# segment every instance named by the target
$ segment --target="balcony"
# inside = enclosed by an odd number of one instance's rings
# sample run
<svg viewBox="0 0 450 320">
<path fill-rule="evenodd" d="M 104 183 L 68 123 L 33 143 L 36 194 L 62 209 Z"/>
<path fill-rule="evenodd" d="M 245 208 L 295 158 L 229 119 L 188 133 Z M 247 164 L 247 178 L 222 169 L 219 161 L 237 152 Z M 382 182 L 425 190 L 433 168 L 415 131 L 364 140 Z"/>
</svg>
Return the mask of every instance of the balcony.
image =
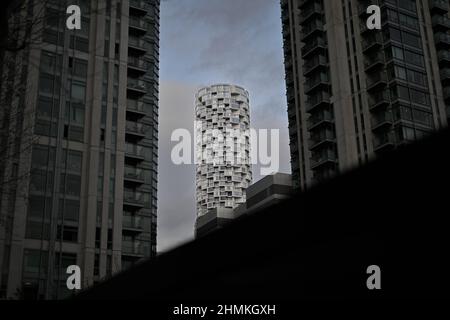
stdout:
<svg viewBox="0 0 450 320">
<path fill-rule="evenodd" d="M 432 13 L 445 14 L 448 12 L 449 8 L 449 4 L 447 0 L 430 0 L 429 3 L 430 8 Z"/>
<path fill-rule="evenodd" d="M 147 42 L 142 39 L 141 39 L 131 36 L 129 37 L 128 46 L 133 49 L 142 52 L 140 53 L 145 53 L 147 50 L 149 46 L 148 42 Z"/>
<path fill-rule="evenodd" d="M 387 82 L 387 77 L 385 73 L 383 72 L 378 72 L 375 76 L 369 77 L 368 76 L 367 83 L 367 91 L 377 91 L 386 86 L 388 81 Z"/>
<path fill-rule="evenodd" d="M 124 215 L 122 221 L 122 230 L 130 232 L 139 233 L 143 231 L 143 220 L 141 217 L 137 216 Z"/>
<path fill-rule="evenodd" d="M 335 166 L 337 163 L 337 158 L 336 154 L 333 150 L 327 149 L 322 152 L 313 155 L 311 159 L 311 164 L 310 166 L 312 170 L 317 169 L 320 167 L 328 165 Z"/>
<path fill-rule="evenodd" d="M 380 49 L 381 48 L 383 44 L 383 40 L 381 35 L 382 34 L 378 33 L 373 36 L 363 39 L 362 44 L 362 49 L 364 53 L 368 53 L 372 51 L 376 51 Z"/>
<path fill-rule="evenodd" d="M 124 179 L 130 182 L 137 184 L 143 184 L 144 182 L 144 174 L 143 170 L 140 169 L 132 166 L 125 166 L 124 169 Z"/>
<path fill-rule="evenodd" d="M 443 96 L 446 103 L 449 104 L 450 102 L 450 87 L 445 87 L 443 90 Z"/>
<path fill-rule="evenodd" d="M 334 118 L 333 113 L 327 110 L 321 110 L 315 114 L 310 116 L 308 120 L 307 121 L 307 128 L 308 130 L 312 130 L 316 128 L 318 128 L 324 125 L 330 125 L 334 123 Z"/>
<path fill-rule="evenodd" d="M 147 93 L 146 82 L 140 79 L 136 78 L 128 78 L 127 85 L 127 89 L 136 92 L 143 94 Z"/>
<path fill-rule="evenodd" d="M 322 21 L 316 18 L 316 20 L 313 20 L 302 28 L 302 42 L 306 42 L 308 38 L 316 34 L 323 34 L 324 30 L 324 25 Z"/>
<path fill-rule="evenodd" d="M 139 18 L 130 17 L 129 22 L 129 28 L 140 33 L 145 33 L 150 28 L 150 24 L 143 20 Z"/>
<path fill-rule="evenodd" d="M 329 129 L 325 129 L 315 134 L 311 134 L 311 137 L 309 143 L 309 148 L 311 151 L 328 144 L 336 142 L 335 141 L 335 135 L 333 131 Z"/>
<path fill-rule="evenodd" d="M 323 107 L 327 107 L 331 104 L 330 95 L 327 91 L 322 91 L 312 96 L 309 96 L 308 100 L 306 102 L 306 112 L 310 113 L 314 111 L 317 108 Z"/>
<path fill-rule="evenodd" d="M 387 106 L 390 104 L 390 100 L 389 95 L 387 91 L 378 91 L 380 92 L 376 92 L 369 95 L 368 104 L 369 102 L 369 108 L 371 111 L 378 108 Z"/>
<path fill-rule="evenodd" d="M 319 70 L 328 66 L 328 62 L 326 56 L 324 55 L 318 55 L 305 62 L 303 69 L 303 73 L 305 77 L 316 70 Z"/>
<path fill-rule="evenodd" d="M 123 200 L 123 204 L 126 206 L 138 207 L 140 208 L 144 207 L 144 198 L 142 193 L 136 192 L 125 191 L 124 194 Z"/>
<path fill-rule="evenodd" d="M 309 19 L 318 15 L 322 15 L 324 11 L 320 3 L 316 2 L 314 2 L 308 7 L 304 8 L 301 12 L 300 19 L 300 23 L 303 23 L 309 20 Z"/>
<path fill-rule="evenodd" d="M 450 51 L 444 50 L 440 50 L 442 51 L 438 51 L 438 57 L 439 63 L 440 65 L 449 66 L 450 64 Z"/>
<path fill-rule="evenodd" d="M 365 61 L 364 59 L 364 63 L 365 71 L 367 72 L 371 72 L 382 66 L 384 66 L 384 58 L 383 54 L 379 53 L 376 54 L 371 56 L 366 57 Z"/>
<path fill-rule="evenodd" d="M 446 85 L 450 84 L 450 68 L 444 68 L 440 70 L 440 72 L 441 82 L 445 85 Z"/>
<path fill-rule="evenodd" d="M 446 32 L 447 31 L 450 29 L 450 20 L 448 17 L 444 16 L 433 16 L 432 18 L 432 22 L 433 28 L 435 32 L 438 31 Z"/>
<path fill-rule="evenodd" d="M 387 111 L 382 111 L 373 115 L 371 120 L 372 130 L 376 130 L 381 129 L 392 126 L 393 124 L 393 116 L 391 112 Z"/>
<path fill-rule="evenodd" d="M 129 56 L 128 59 L 128 68 L 131 68 L 137 71 L 144 73 L 149 69 L 150 65 L 148 62 L 142 59 L 135 57 Z"/>
<path fill-rule="evenodd" d="M 320 88 L 321 87 L 328 87 L 330 84 L 328 74 L 322 72 L 313 78 L 307 79 L 304 85 L 305 94 L 309 94 L 316 89 Z"/>
<path fill-rule="evenodd" d="M 125 153 L 125 157 L 131 158 L 137 160 L 143 161 L 144 159 L 144 148 L 140 146 L 128 143 L 126 143 Z"/>
<path fill-rule="evenodd" d="M 137 116 L 142 117 L 146 116 L 147 112 L 149 109 L 149 105 L 144 102 L 140 100 L 131 99 L 127 99 L 127 111 L 137 115 Z"/>
<path fill-rule="evenodd" d="M 450 36 L 449 34 L 441 33 L 437 33 L 435 36 L 435 43 L 437 48 L 440 49 L 444 49 L 442 48 L 448 49 L 450 46 Z"/>
<path fill-rule="evenodd" d="M 146 2 L 147 1 L 141 0 L 130 0 L 129 4 L 131 9 L 138 12 L 143 15 L 147 13 Z"/>
<path fill-rule="evenodd" d="M 122 241 L 122 255 L 137 257 L 144 257 L 144 248 L 141 242 L 135 241 Z"/>
<path fill-rule="evenodd" d="M 302 49 L 302 55 L 303 59 L 305 59 L 309 56 L 316 53 L 318 51 L 322 51 L 326 50 L 327 46 L 327 41 L 323 38 L 319 37 L 305 44 Z"/>
<path fill-rule="evenodd" d="M 393 149 L 395 146 L 395 136 L 394 132 L 390 131 L 388 132 L 383 132 L 379 134 L 374 135 L 374 151 L 378 153 L 379 153 Z"/>
<path fill-rule="evenodd" d="M 126 121 L 126 127 L 125 125 L 126 134 L 136 136 L 134 137 L 143 138 L 145 137 L 145 131 L 146 127 L 141 123 L 139 123 L 132 121 Z"/>
</svg>

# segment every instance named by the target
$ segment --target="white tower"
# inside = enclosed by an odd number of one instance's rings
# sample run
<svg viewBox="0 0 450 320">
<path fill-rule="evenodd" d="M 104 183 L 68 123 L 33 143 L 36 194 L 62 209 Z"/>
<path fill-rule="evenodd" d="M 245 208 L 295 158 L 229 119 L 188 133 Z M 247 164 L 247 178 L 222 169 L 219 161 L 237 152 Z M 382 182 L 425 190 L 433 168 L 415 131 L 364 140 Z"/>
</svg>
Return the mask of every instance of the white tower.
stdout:
<svg viewBox="0 0 450 320">
<path fill-rule="evenodd" d="M 202 216 L 212 209 L 217 208 L 227 208 L 232 209 L 246 201 L 245 191 L 251 182 L 252 178 L 250 155 L 250 129 L 249 106 L 249 95 L 246 90 L 238 86 L 232 85 L 219 84 L 200 89 L 196 96 L 196 141 L 197 163 L 196 182 L 197 216 Z"/>
</svg>

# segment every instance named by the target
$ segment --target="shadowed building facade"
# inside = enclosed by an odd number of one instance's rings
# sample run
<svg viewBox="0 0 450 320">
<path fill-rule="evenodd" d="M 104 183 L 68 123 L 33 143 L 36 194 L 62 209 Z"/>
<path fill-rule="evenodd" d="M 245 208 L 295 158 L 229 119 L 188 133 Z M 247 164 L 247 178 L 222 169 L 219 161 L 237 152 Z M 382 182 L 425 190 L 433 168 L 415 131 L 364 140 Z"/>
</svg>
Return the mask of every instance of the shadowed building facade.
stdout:
<svg viewBox="0 0 450 320">
<path fill-rule="evenodd" d="M 378 0 L 368 1 L 346 0 L 331 1 L 315 0 L 281 0 L 287 93 L 292 172 L 294 187 L 304 189 L 313 183 L 327 179 L 338 173 L 367 162 L 376 156 L 447 126 L 447 118 L 450 114 L 449 76 L 450 22 L 448 14 L 449 0 Z M 367 9 L 370 5 L 378 5 L 381 9 L 382 30 L 369 30 L 366 23 L 368 18 Z"/>
<path fill-rule="evenodd" d="M 62 298 L 68 294 L 66 286 L 66 266 L 80 265 L 83 289 L 130 266 L 140 259 L 156 256 L 157 172 L 158 120 L 159 0 L 107 0 L 49 1 L 27 0 L 23 13 L 32 19 L 43 12 L 43 17 L 34 27 L 38 45 L 31 45 L 17 55 L 13 65 L 21 71 L 14 76 L 5 67 L 3 71 L 11 80 L 10 84 L 2 83 L 2 96 L 14 89 L 14 83 L 25 83 L 21 97 L 14 97 L 4 106 L 0 118 L 10 133 L 2 136 L 2 142 L 9 142 L 7 151 L 12 155 L 1 163 L 1 182 L 14 181 L 14 183 L 2 183 L 0 241 L 1 298 L 23 297 L 26 292 L 39 299 Z M 73 4 L 81 7 L 81 30 L 66 29 L 66 7 Z M 10 121 L 11 114 L 24 113 L 23 121 Z M 31 129 L 26 135 L 21 127 Z"/>
</svg>

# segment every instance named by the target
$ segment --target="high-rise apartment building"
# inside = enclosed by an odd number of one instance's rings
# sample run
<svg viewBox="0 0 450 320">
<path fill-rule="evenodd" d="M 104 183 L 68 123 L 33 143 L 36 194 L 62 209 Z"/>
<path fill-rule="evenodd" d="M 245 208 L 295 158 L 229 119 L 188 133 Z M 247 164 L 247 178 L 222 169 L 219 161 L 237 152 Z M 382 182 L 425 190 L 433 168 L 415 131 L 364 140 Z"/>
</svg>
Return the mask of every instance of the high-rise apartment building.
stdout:
<svg viewBox="0 0 450 320">
<path fill-rule="evenodd" d="M 196 143 L 197 161 L 196 183 L 197 215 L 201 216 L 206 214 L 209 210 L 217 208 L 234 208 L 246 201 L 245 191 L 251 182 L 252 176 L 250 157 L 250 124 L 249 95 L 246 90 L 238 86 L 232 85 L 219 84 L 200 89 L 196 96 Z"/>
<path fill-rule="evenodd" d="M 159 37 L 159 0 L 90 0 L 52 1 L 27 0 L 22 13 L 24 20 L 43 14 L 32 27 L 33 42 L 22 50 L 5 56 L 11 63 L 3 63 L 2 76 L 9 81 L 2 81 L 2 101 L 0 117 L 2 128 L 1 145 L 6 146 L 0 167 L 1 196 L 0 201 L 0 280 L 1 298 L 19 297 L 24 290 L 32 291 L 36 298 L 62 298 L 68 294 L 66 284 L 68 264 L 81 267 L 82 289 L 94 284 L 103 278 L 128 267 L 138 260 L 156 255 L 158 111 Z M 69 5 L 79 5 L 81 9 L 81 30 L 69 30 L 66 26 L 66 10 Z M 18 95 L 16 90 L 22 83 L 23 87 Z"/>
<path fill-rule="evenodd" d="M 304 189 L 313 182 L 323 180 L 368 161 L 378 155 L 447 126 L 447 118 L 450 114 L 450 55 L 450 39 L 449 0 L 373 0 L 369 1 L 347 0 L 281 0 L 291 154 L 291 162 L 294 187 Z M 381 30 L 367 28 L 367 10 L 370 5 L 378 5 L 381 10 Z"/>
</svg>

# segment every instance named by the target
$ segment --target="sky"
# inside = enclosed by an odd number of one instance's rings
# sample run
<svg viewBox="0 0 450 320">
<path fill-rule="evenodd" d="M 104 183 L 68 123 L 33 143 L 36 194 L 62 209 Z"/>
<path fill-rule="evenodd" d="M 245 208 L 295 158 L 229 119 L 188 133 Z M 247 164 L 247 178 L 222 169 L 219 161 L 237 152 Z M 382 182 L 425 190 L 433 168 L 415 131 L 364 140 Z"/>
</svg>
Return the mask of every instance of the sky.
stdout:
<svg viewBox="0 0 450 320">
<path fill-rule="evenodd" d="M 290 173 L 288 129 L 283 60 L 280 4 L 279 0 L 161 0 L 160 63 L 159 173 L 158 180 L 158 252 L 163 252 L 193 239 L 196 214 L 195 203 L 195 165 L 174 165 L 171 160 L 171 150 L 178 142 L 171 142 L 171 135 L 174 129 L 183 128 L 193 133 L 195 117 L 195 93 L 201 87 L 219 83 L 228 83 L 243 86 L 250 93 L 251 127 L 255 129 L 280 129 L 280 172 Z M 253 165 L 253 183 L 260 179 L 259 165 Z"/>
</svg>

